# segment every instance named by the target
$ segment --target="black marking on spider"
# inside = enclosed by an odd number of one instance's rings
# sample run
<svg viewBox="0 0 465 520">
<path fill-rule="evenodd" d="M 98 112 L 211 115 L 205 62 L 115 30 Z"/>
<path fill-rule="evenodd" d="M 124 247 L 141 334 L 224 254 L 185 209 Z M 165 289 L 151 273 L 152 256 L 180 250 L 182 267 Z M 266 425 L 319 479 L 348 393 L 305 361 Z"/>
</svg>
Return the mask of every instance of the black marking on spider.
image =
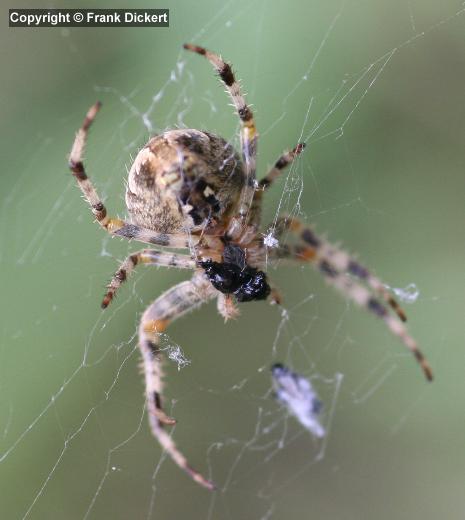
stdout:
<svg viewBox="0 0 465 520">
<path fill-rule="evenodd" d="M 98 221 L 99 221 L 103 220 L 106 216 L 107 212 L 105 207 L 102 202 L 96 202 L 98 203 L 92 205 L 92 209 Z"/>
<path fill-rule="evenodd" d="M 219 72 L 220 77 L 229 88 L 235 81 L 234 75 L 231 68 L 229 64 L 225 63 L 222 68 Z"/>
<path fill-rule="evenodd" d="M 334 278 L 337 277 L 338 273 L 336 269 L 328 262 L 326 260 L 322 260 L 319 265 L 319 267 L 323 274 L 330 277 L 330 278 Z"/>
<path fill-rule="evenodd" d="M 214 188 L 202 177 L 194 182 L 187 179 L 185 180 L 180 197 L 181 204 L 193 206 L 187 213 L 193 218 L 194 225 L 199 225 L 206 219 L 210 219 L 211 216 L 218 214 L 221 210 L 221 205 L 215 194 Z"/>
<path fill-rule="evenodd" d="M 192 133 L 193 134 L 187 134 L 181 135 L 176 138 L 176 141 L 181 145 L 187 149 L 201 156 L 205 156 L 206 152 L 205 147 L 201 138 L 197 135 Z"/>
<path fill-rule="evenodd" d="M 122 227 L 114 232 L 115 235 L 121 236 L 129 239 L 133 238 L 137 235 L 139 230 L 137 226 L 129 224 L 127 224 Z"/>
<path fill-rule="evenodd" d="M 153 395 L 154 400 L 156 409 L 160 410 L 162 408 L 161 397 L 159 393 L 158 392 L 154 392 Z"/>
<path fill-rule="evenodd" d="M 198 180 L 197 181 L 195 184 L 195 188 L 194 186 L 195 191 L 202 193 L 204 192 L 208 185 L 204 178 L 202 178 Z"/>
<path fill-rule="evenodd" d="M 199 225 L 203 222 L 204 218 L 204 217 L 200 215 L 200 214 L 197 210 L 193 208 L 187 213 L 191 216 L 194 223 L 194 225 Z"/>
<path fill-rule="evenodd" d="M 160 352 L 159 346 L 155 343 L 149 340 L 148 342 L 147 340 L 147 345 L 149 352 L 152 357 L 153 358 L 157 358 L 155 357 L 159 356 Z"/>
<path fill-rule="evenodd" d="M 215 196 L 216 195 L 211 194 L 206 197 L 205 196 L 205 201 L 211 206 L 212 210 L 214 213 L 218 213 L 220 211 L 221 207 L 219 202 Z"/>
<path fill-rule="evenodd" d="M 224 246 L 223 255 L 223 259 L 225 263 L 229 263 L 234 264 L 242 270 L 247 267 L 246 260 L 245 252 L 240 246 L 228 243 Z"/>
<path fill-rule="evenodd" d="M 81 161 L 70 161 L 69 164 L 70 170 L 71 168 L 72 173 L 78 180 L 83 181 L 87 179 L 88 178 L 85 172 L 83 164 Z"/>
<path fill-rule="evenodd" d="M 276 160 L 275 167 L 280 170 L 286 167 L 289 163 L 288 159 L 285 157 L 280 157 L 277 161 Z"/>
<path fill-rule="evenodd" d="M 162 233 L 148 240 L 150 241 L 148 242 L 164 246 L 168 246 L 170 242 L 169 237 L 167 234 Z"/>
<path fill-rule="evenodd" d="M 271 290 L 267 282 L 267 278 L 264 272 L 252 267 L 246 265 L 241 267 L 235 263 L 227 262 L 215 262 L 211 260 L 200 262 L 200 266 L 204 269 L 206 275 L 209 280 L 216 289 L 224 294 L 234 294 L 238 302 L 247 302 L 257 300 L 263 300 L 267 298 Z"/>
<path fill-rule="evenodd" d="M 253 117 L 251 110 L 246 106 L 238 109 L 238 114 L 241 120 L 244 122 L 250 121 Z"/>
<path fill-rule="evenodd" d="M 97 203 L 92 205 L 92 209 L 98 212 L 102 212 L 105 209 L 103 203 L 101 202 L 97 202 Z"/>
<path fill-rule="evenodd" d="M 313 247 L 319 247 L 321 243 L 314 233 L 311 229 L 306 229 L 302 232 L 301 236 L 302 240 L 308 244 Z"/>
<path fill-rule="evenodd" d="M 140 229 L 138 226 L 131 224 L 127 224 L 120 228 L 114 231 L 114 235 L 124 237 L 128 239 L 132 239 L 140 237 Z M 164 233 L 157 234 L 159 235 L 152 236 L 147 239 L 147 242 L 152 243 L 158 245 L 166 246 L 170 244 L 169 236 Z"/>
<path fill-rule="evenodd" d="M 349 273 L 359 278 L 364 279 L 368 278 L 369 273 L 367 269 L 359 264 L 355 261 L 351 260 L 349 263 L 348 269 Z"/>
<path fill-rule="evenodd" d="M 383 318 L 384 317 L 388 314 L 386 308 L 377 300 L 373 298 L 370 298 L 367 304 L 368 309 L 370 310 L 379 317 Z"/>
<path fill-rule="evenodd" d="M 124 282 L 127 278 L 127 273 L 125 269 L 121 269 L 116 272 L 115 277 L 117 279 L 121 282 Z"/>
</svg>

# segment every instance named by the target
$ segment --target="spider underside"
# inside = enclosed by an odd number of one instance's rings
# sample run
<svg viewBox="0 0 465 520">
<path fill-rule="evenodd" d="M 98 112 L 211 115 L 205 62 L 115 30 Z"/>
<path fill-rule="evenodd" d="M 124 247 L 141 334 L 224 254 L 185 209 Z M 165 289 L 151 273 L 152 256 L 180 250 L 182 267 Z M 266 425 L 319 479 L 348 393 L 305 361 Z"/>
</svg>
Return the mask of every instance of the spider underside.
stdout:
<svg viewBox="0 0 465 520">
<path fill-rule="evenodd" d="M 187 44 L 183 48 L 206 57 L 217 72 L 232 100 L 240 121 L 241 156 L 225 140 L 209 132 L 192 129 L 171 130 L 152 138 L 138 154 L 129 173 L 126 194 L 126 204 L 129 215 L 128 221 L 110 217 L 85 171 L 82 159 L 88 131 L 100 107 L 100 102 L 92 106 L 76 136 L 69 158 L 69 165 L 98 223 L 111 235 L 135 240 L 158 248 L 143 249 L 130 255 L 114 274 L 102 303 L 103 309 L 109 305 L 121 285 L 138 264 L 176 267 L 194 271 L 191 280 L 179 283 L 157 298 L 143 313 L 139 328 L 139 344 L 143 359 L 148 417 L 152 433 L 173 460 L 197 482 L 211 490 L 215 488 L 214 483 L 190 466 L 164 427 L 176 422 L 164 412 L 161 398 L 163 387 L 162 356 L 159 338 L 173 320 L 211 300 L 216 298 L 218 311 L 226 320 L 238 316 L 237 302 L 268 299 L 271 303 L 280 303 L 280 293 L 269 284 L 265 270 L 267 261 L 279 258 L 300 263 L 310 263 L 324 276 L 328 283 L 338 289 L 348 298 L 382 319 L 393 334 L 399 337 L 406 347 L 412 351 L 428 379 L 432 379 L 431 369 L 415 342 L 402 323 L 406 319 L 402 310 L 379 279 L 347 253 L 332 245 L 296 218 L 283 216 L 272 224 L 277 241 L 286 233 L 294 237 L 294 243 L 267 248 L 259 228 L 263 195 L 279 175 L 304 150 L 304 144 L 300 144 L 280 157 L 262 180 L 256 182 L 256 156 L 258 137 L 252 112 L 244 98 L 230 66 L 217 55 L 201 47 Z M 186 253 L 172 253 L 163 248 L 186 250 Z"/>
</svg>

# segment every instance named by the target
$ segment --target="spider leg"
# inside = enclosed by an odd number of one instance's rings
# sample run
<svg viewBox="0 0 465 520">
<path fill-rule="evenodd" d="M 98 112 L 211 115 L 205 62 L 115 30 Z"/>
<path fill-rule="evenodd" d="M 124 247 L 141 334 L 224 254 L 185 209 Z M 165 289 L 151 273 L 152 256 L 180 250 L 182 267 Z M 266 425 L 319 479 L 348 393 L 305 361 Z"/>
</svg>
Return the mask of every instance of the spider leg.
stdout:
<svg viewBox="0 0 465 520">
<path fill-rule="evenodd" d="M 273 286 L 272 285 L 270 295 L 268 299 L 271 305 L 281 305 L 283 299 L 280 290 Z"/>
<path fill-rule="evenodd" d="M 188 464 L 186 457 L 179 451 L 172 439 L 162 427 L 166 424 L 174 424 L 175 420 L 167 416 L 163 410 L 161 400 L 161 394 L 163 389 L 162 350 L 159 345 L 160 335 L 164 332 L 171 321 L 194 309 L 215 296 L 216 292 L 210 283 L 206 281 L 203 275 L 198 274 L 193 277 L 191 281 L 183 282 L 168 290 L 158 298 L 147 308 L 142 317 L 139 330 L 139 345 L 142 353 L 146 387 L 146 397 L 149 421 L 152 433 L 164 449 L 178 466 L 188 473 L 192 479 L 208 489 L 212 490 L 216 488 L 213 483 L 205 478 Z"/>
<path fill-rule="evenodd" d="M 284 152 L 275 163 L 273 167 L 269 171 L 265 177 L 260 180 L 258 184 L 259 190 L 263 191 L 269 188 L 272 184 L 281 174 L 284 169 L 288 167 L 299 154 L 303 151 L 305 147 L 305 143 L 299 143 L 295 148 L 289 151 Z M 256 196 L 261 192 L 257 190 Z"/>
<path fill-rule="evenodd" d="M 196 267 L 196 262 L 189 256 L 163 252 L 151 249 L 145 249 L 128 256 L 115 273 L 107 288 L 108 289 L 103 299 L 101 306 L 104 310 L 110 304 L 120 286 L 126 281 L 128 276 L 138 264 L 142 264 L 181 268 L 194 270 Z"/>
<path fill-rule="evenodd" d="M 259 181 L 257 190 L 255 191 L 250 212 L 249 225 L 241 238 L 240 243 L 248 243 L 256 236 L 260 223 L 261 210 L 263 199 L 263 194 L 281 174 L 305 148 L 305 143 L 300 143 L 291 150 L 284 152 L 278 159 L 273 166 L 268 172 L 266 176 Z"/>
<path fill-rule="evenodd" d="M 99 196 L 94 186 L 86 173 L 83 162 L 83 157 L 89 129 L 97 114 L 101 106 L 101 102 L 97 102 L 89 109 L 81 126 L 76 135 L 69 157 L 69 167 L 79 186 L 91 208 L 92 212 L 100 226 L 112 235 L 122 237 L 128 239 L 134 239 L 144 243 L 175 248 L 190 248 L 193 244 L 193 238 L 181 233 L 173 234 L 159 233 L 155 231 L 137 226 L 116 218 L 107 216 L 107 210 Z"/>
<path fill-rule="evenodd" d="M 234 239 L 240 236 L 242 230 L 246 225 L 256 186 L 256 159 L 258 135 L 252 111 L 247 104 L 232 70 L 231 66 L 216 54 L 202 47 L 191 44 L 184 44 L 184 49 L 194 52 L 205 57 L 213 66 L 218 73 L 228 92 L 236 109 L 241 125 L 241 140 L 242 154 L 245 166 L 246 179 L 239 200 L 237 213 L 232 218 L 227 232 L 228 236 Z"/>
<path fill-rule="evenodd" d="M 217 299 L 217 309 L 220 315 L 224 318 L 225 322 L 231 319 L 236 319 L 240 314 L 239 308 L 236 304 L 232 295 L 228 294 L 219 293 Z"/>
<path fill-rule="evenodd" d="M 298 219 L 290 217 L 280 217 L 276 224 L 277 233 L 276 234 L 278 239 L 286 229 L 294 233 L 305 243 L 313 248 L 318 248 L 318 255 L 331 260 L 331 263 L 338 271 L 348 273 L 357 278 L 363 281 L 377 293 L 394 311 L 402 322 L 408 321 L 405 312 L 381 281 L 355 259 L 346 252 L 334 246 L 323 238 L 316 235 L 311 227 L 305 226 Z"/>
<path fill-rule="evenodd" d="M 298 233 L 301 239 L 306 244 L 292 247 L 281 248 L 276 254 L 279 258 L 289 257 L 299 261 L 312 263 L 323 275 L 328 283 L 337 289 L 347 297 L 360 306 L 364 307 L 385 322 L 388 328 L 395 336 L 399 337 L 403 344 L 410 350 L 421 367 L 426 377 L 430 382 L 433 378 L 432 369 L 419 348 L 417 343 L 409 334 L 403 323 L 390 314 L 386 306 L 372 295 L 369 289 L 376 291 L 381 282 L 373 277 L 376 282 L 371 281 L 372 277 L 367 270 L 351 259 L 347 253 L 332 246 L 323 239 L 319 237 L 310 229 L 295 219 L 291 219 L 291 225 L 286 226 L 292 231 Z M 349 273 L 366 282 L 369 288 L 362 285 L 349 277 Z M 385 296 L 385 301 L 390 304 L 390 300 Z M 384 292 L 380 292 L 380 296 L 384 296 Z M 352 268 L 352 263 L 357 266 Z M 270 254 L 275 254 L 272 250 Z"/>
</svg>

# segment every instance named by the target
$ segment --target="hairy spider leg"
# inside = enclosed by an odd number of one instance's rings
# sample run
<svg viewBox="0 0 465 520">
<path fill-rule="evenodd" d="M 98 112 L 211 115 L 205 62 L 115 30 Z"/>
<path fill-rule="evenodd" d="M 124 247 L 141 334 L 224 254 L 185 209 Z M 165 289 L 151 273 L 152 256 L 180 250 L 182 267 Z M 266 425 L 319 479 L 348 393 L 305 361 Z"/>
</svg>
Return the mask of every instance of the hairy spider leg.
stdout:
<svg viewBox="0 0 465 520">
<path fill-rule="evenodd" d="M 381 282 L 371 274 L 367 269 L 351 258 L 348 253 L 333 246 L 321 237 L 317 236 L 311 228 L 303 225 L 298 219 L 282 217 L 279 224 L 297 235 L 305 245 L 299 245 L 291 247 L 286 246 L 270 252 L 278 258 L 288 257 L 301 261 L 312 263 L 326 279 L 328 283 L 337 289 L 351 300 L 383 320 L 392 334 L 398 337 L 406 347 L 410 350 L 421 367 L 427 380 L 431 381 L 433 377 L 432 370 L 415 340 L 408 332 L 403 323 L 390 314 L 385 306 L 373 296 L 370 290 L 377 292 L 397 311 L 398 307 L 391 304 L 391 295 L 384 295 L 385 289 Z M 348 277 L 349 273 L 367 283 L 370 289 Z M 403 314 L 396 313 L 402 320 Z M 381 285 L 383 291 L 378 290 Z"/>
<path fill-rule="evenodd" d="M 266 176 L 259 181 L 258 186 L 259 190 L 262 190 L 256 192 L 256 196 L 269 188 L 273 183 L 282 173 L 284 169 L 288 167 L 299 154 L 302 153 L 305 147 L 305 143 L 300 143 L 289 151 L 285 151 L 278 159 L 273 166 L 266 175 Z"/>
<path fill-rule="evenodd" d="M 132 224 L 116 218 L 108 217 L 106 208 L 91 181 L 86 173 L 82 159 L 83 157 L 89 129 L 97 114 L 101 106 L 101 102 L 96 102 L 88 111 L 81 126 L 76 135 L 69 157 L 69 166 L 72 173 L 76 179 L 85 199 L 90 205 L 92 212 L 100 226 L 112 235 L 160 246 L 175 248 L 190 248 L 196 238 L 181 233 L 173 234 L 161 233 Z"/>
<path fill-rule="evenodd" d="M 198 307 L 215 296 L 217 292 L 202 274 L 198 273 L 189 281 L 183 282 L 168 290 L 158 298 L 147 308 L 142 317 L 139 330 L 139 345 L 142 353 L 146 387 L 146 398 L 149 422 L 153 435 L 177 465 L 185 471 L 195 481 L 210 490 L 215 489 L 215 485 L 196 470 L 190 466 L 185 456 L 179 451 L 171 437 L 162 427 L 167 424 L 174 424 L 175 420 L 167 416 L 163 410 L 161 396 L 163 388 L 162 351 L 159 344 L 160 334 L 164 332 L 171 321 Z"/>
<path fill-rule="evenodd" d="M 300 236 L 301 240 L 313 247 L 317 247 L 321 256 L 330 259 L 335 268 L 339 271 L 348 273 L 363 281 L 382 297 L 385 302 L 392 308 L 402 322 L 407 321 L 406 314 L 399 304 L 385 286 L 380 279 L 373 275 L 366 267 L 362 265 L 354 258 L 346 252 L 336 247 L 321 237 L 317 237 L 312 228 L 307 226 L 295 218 L 283 216 L 276 221 L 277 239 L 287 229 Z"/>
<path fill-rule="evenodd" d="M 236 214 L 232 218 L 228 228 L 227 235 L 233 239 L 237 239 L 241 234 L 247 223 L 250 209 L 256 187 L 256 160 L 258 136 L 252 111 L 246 102 L 244 96 L 241 91 L 239 82 L 236 79 L 230 65 L 224 61 L 220 56 L 202 47 L 191 44 L 184 44 L 184 49 L 194 52 L 205 57 L 213 66 L 226 88 L 236 109 L 241 125 L 241 141 L 242 155 L 245 165 L 246 181 L 242 189 Z"/>
<path fill-rule="evenodd" d="M 254 239 L 259 228 L 260 224 L 261 212 L 263 200 L 263 194 L 270 188 L 273 183 L 294 160 L 299 155 L 302 153 L 305 147 L 305 143 L 298 143 L 291 151 L 286 151 L 278 158 L 273 166 L 268 172 L 265 177 L 260 180 L 258 184 L 258 189 L 255 191 L 251 207 L 249 225 L 241 238 L 240 243 L 247 244 Z"/>
<path fill-rule="evenodd" d="M 128 256 L 115 273 L 107 287 L 107 291 L 103 299 L 101 306 L 104 310 L 109 305 L 114 298 L 118 289 L 126 281 L 128 277 L 138 264 L 153 265 L 186 269 L 195 270 L 196 266 L 196 262 L 189 256 L 166 252 L 162 252 L 152 249 L 144 249 Z"/>
<path fill-rule="evenodd" d="M 229 294 L 219 293 L 217 299 L 217 309 L 219 314 L 224 318 L 225 322 L 231 319 L 236 319 L 240 314 L 238 307 L 234 299 L 233 295 Z"/>
</svg>

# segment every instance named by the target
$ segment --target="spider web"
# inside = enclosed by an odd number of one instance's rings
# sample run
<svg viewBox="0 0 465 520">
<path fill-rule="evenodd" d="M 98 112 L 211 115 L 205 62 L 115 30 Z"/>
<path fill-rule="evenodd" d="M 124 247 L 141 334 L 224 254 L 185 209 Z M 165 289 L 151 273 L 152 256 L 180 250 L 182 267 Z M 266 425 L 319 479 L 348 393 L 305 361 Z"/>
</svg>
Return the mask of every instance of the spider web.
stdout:
<svg viewBox="0 0 465 520">
<path fill-rule="evenodd" d="M 457 307 L 463 306 L 461 263 L 450 259 L 447 273 L 433 274 L 441 253 L 432 250 L 431 234 L 442 235 L 441 249 L 454 246 L 463 214 L 447 208 L 465 188 L 458 165 L 460 123 L 455 113 L 463 113 L 463 84 L 464 44 L 465 9 L 461 3 L 377 2 L 300 3 L 296 0 L 280 6 L 262 1 L 203 4 L 189 18 L 184 4 L 173 4 L 171 12 L 186 19 L 164 32 L 123 32 L 131 52 L 121 47 L 115 29 L 100 30 L 111 42 L 91 67 L 92 46 L 76 31 L 48 32 L 38 44 L 47 52 L 58 44 L 63 61 L 71 61 L 84 83 L 65 87 L 55 119 L 38 120 L 25 144 L 13 133 L 20 156 L 7 163 L 14 166 L 2 180 L 1 254 L 5 319 L 2 325 L 0 423 L 0 481 L 4 518 L 200 518 L 373 518 L 436 518 L 448 508 L 448 518 L 459 518 L 465 504 L 452 476 L 453 472 L 434 451 L 439 433 L 447 420 L 449 444 L 461 453 L 457 421 L 441 411 L 431 418 L 431 406 L 441 407 L 433 386 L 426 386 L 410 356 L 380 322 L 335 294 L 309 266 L 289 267 L 270 260 L 268 274 L 284 295 L 283 307 L 244 303 L 239 320 L 224 325 L 211 304 L 175 323 L 161 341 L 166 353 L 166 407 L 179 422 L 172 435 L 191 463 L 218 484 L 219 490 L 211 495 L 190 481 L 160 450 L 150 434 L 145 413 L 136 332 L 141 312 L 157 294 L 187 277 L 186 273 L 162 269 L 139 269 L 121 289 L 118 299 L 104 313 L 98 309 L 103 287 L 122 259 L 139 246 L 110 239 L 90 224 L 89 212 L 65 169 L 64 159 L 86 107 L 99 97 L 104 105 L 91 133 L 86 160 L 87 170 L 112 213 L 124 215 L 124 174 L 148 136 L 174 126 L 207 129 L 238 143 L 238 123 L 206 60 L 174 50 L 188 40 L 222 53 L 234 66 L 260 125 L 259 177 L 285 149 L 304 141 L 308 148 L 273 187 L 264 204 L 263 232 L 271 249 L 275 245 L 274 222 L 283 212 L 300 218 L 359 257 L 388 283 L 411 317 L 410 330 L 419 341 L 437 371 L 453 358 L 450 348 L 459 341 Z M 310 379 L 324 405 L 322 416 L 326 437 L 316 440 L 272 398 L 270 366 L 278 360 Z M 451 173 L 447 189 L 435 177 L 446 156 Z M 101 73 L 98 59 L 114 59 L 118 64 Z M 435 472 L 444 480 L 419 478 Z M 444 108 L 436 91 L 449 100 Z M 60 75 L 57 64 L 51 66 L 54 77 Z"/>
</svg>

